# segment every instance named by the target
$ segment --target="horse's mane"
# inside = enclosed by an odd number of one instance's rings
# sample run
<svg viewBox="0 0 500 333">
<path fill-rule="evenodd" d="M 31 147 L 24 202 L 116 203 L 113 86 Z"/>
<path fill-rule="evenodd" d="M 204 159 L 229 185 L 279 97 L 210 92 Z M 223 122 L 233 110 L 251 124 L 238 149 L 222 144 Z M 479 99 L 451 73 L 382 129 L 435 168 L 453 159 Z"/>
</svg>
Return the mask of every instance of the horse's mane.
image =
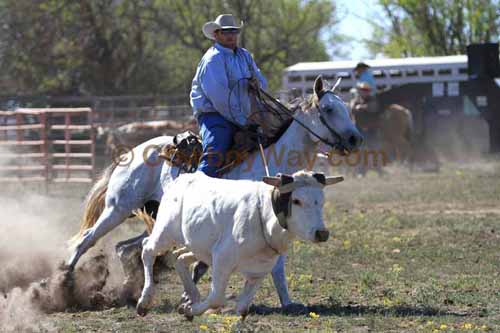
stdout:
<svg viewBox="0 0 500 333">
<path fill-rule="evenodd" d="M 292 110 L 307 113 L 316 106 L 318 102 L 318 98 L 315 94 L 311 94 L 305 97 L 301 96 L 300 96 L 294 99 L 288 103 L 288 107 Z"/>
</svg>

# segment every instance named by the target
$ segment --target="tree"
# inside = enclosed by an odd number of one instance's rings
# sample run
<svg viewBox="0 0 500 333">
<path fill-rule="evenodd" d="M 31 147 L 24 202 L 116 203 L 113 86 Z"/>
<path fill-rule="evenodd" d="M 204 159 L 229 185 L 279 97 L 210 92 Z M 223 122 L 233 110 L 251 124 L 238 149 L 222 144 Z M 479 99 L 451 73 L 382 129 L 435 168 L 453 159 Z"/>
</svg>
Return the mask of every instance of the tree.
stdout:
<svg viewBox="0 0 500 333">
<path fill-rule="evenodd" d="M 252 53 L 256 62 L 269 79 L 271 90 L 276 91 L 281 85 L 282 69 L 300 61 L 321 61 L 328 60 L 325 43 L 320 38 L 320 33 L 325 29 L 329 29 L 329 36 L 337 36 L 330 28 L 337 23 L 335 15 L 336 9 L 332 2 L 325 0 L 302 1 L 298 0 L 276 0 L 272 2 L 261 0 L 241 0 L 215 1 L 209 2 L 202 0 L 165 0 L 150 6 L 152 16 L 159 27 L 166 35 L 174 34 L 178 36 L 178 41 L 184 48 L 196 50 L 200 57 L 212 43 L 201 34 L 201 28 L 204 23 L 214 19 L 219 13 L 232 13 L 245 24 L 240 37 L 240 44 Z M 191 65 L 190 78 L 194 73 L 196 63 Z"/>
<path fill-rule="evenodd" d="M 382 54 L 393 57 L 408 56 L 430 56 L 464 54 L 468 44 L 497 41 L 500 34 L 500 1 L 496 0 L 431 0 L 427 1 L 409 0 L 378 0 L 390 25 L 382 25 L 372 20 L 374 30 L 372 38 L 364 42 L 373 54 Z"/>
<path fill-rule="evenodd" d="M 271 90 L 277 90 L 281 84 L 282 69 L 299 61 L 319 61 L 328 59 L 325 43 L 319 36 L 325 31 L 328 39 L 339 40 L 331 28 L 336 22 L 336 7 L 329 0 L 277 0 L 272 2 L 261 0 L 143 0 L 139 1 L 125 0 L 2 0 L 0 4 L 0 69 L 3 75 L 1 86 L 9 86 L 10 93 L 35 94 L 42 93 L 55 95 L 74 94 L 114 95 L 119 94 L 183 94 L 187 96 L 199 60 L 211 43 L 200 31 L 204 23 L 215 18 L 220 13 L 231 13 L 246 23 L 241 36 L 241 44 L 253 53 L 256 61 L 270 81 Z"/>
</svg>

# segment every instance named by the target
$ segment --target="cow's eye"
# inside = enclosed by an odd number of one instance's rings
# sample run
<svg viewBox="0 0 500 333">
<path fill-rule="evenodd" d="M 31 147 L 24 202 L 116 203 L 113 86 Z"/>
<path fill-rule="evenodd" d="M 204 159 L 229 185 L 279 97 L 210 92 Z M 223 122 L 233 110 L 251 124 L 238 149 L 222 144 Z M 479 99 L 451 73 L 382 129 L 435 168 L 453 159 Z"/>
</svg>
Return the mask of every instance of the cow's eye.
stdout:
<svg viewBox="0 0 500 333">
<path fill-rule="evenodd" d="M 295 205 L 302 206 L 302 202 L 298 199 L 293 199 L 292 203 Z"/>
</svg>

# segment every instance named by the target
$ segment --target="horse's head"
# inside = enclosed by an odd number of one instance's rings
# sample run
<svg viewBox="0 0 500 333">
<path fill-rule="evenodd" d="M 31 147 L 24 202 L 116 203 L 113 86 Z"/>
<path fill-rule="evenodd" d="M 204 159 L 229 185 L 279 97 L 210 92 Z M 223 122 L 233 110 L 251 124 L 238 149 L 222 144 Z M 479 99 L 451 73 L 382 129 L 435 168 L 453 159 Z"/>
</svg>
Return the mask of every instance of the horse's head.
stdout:
<svg viewBox="0 0 500 333">
<path fill-rule="evenodd" d="M 330 90 L 325 88 L 322 77 L 318 76 L 314 83 L 314 94 L 313 99 L 318 111 L 319 121 L 318 126 L 315 126 L 315 132 L 329 144 L 338 150 L 342 153 L 348 153 L 358 148 L 363 143 L 363 137 L 355 125 L 350 110 L 342 100 L 334 92 L 336 85 Z"/>
</svg>

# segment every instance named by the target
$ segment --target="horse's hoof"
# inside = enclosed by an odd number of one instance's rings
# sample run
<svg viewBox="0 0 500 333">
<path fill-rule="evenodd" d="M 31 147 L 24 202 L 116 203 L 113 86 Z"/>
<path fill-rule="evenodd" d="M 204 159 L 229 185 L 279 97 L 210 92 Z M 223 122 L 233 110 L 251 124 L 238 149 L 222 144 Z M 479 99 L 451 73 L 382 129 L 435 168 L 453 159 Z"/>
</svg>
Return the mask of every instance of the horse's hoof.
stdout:
<svg viewBox="0 0 500 333">
<path fill-rule="evenodd" d="M 291 303 L 285 306 L 282 306 L 282 312 L 286 314 L 300 314 L 307 313 L 307 307 L 304 305 L 300 303 Z"/>
<path fill-rule="evenodd" d="M 185 314 L 185 304 L 180 304 L 177 308 L 177 310 L 178 314 L 183 315 Z"/>
<path fill-rule="evenodd" d="M 74 271 L 75 266 L 74 264 L 70 264 L 63 262 L 58 267 L 60 271 L 71 273 Z"/>
<path fill-rule="evenodd" d="M 187 293 L 185 292 L 184 292 L 181 297 L 180 302 L 180 304 L 184 304 L 185 303 L 190 302 L 190 299 Z"/>
<path fill-rule="evenodd" d="M 192 321 L 194 317 L 192 313 L 192 309 L 190 305 L 186 304 L 183 304 L 181 305 L 183 309 L 182 310 L 183 314 L 188 321 Z"/>
<path fill-rule="evenodd" d="M 248 315 L 249 314 L 249 310 L 247 308 L 247 310 L 240 312 L 241 320 L 242 321 L 244 321 Z"/>
<path fill-rule="evenodd" d="M 137 305 L 136 311 L 139 316 L 143 317 L 147 315 L 148 310 L 144 307 L 140 305 Z"/>
</svg>

